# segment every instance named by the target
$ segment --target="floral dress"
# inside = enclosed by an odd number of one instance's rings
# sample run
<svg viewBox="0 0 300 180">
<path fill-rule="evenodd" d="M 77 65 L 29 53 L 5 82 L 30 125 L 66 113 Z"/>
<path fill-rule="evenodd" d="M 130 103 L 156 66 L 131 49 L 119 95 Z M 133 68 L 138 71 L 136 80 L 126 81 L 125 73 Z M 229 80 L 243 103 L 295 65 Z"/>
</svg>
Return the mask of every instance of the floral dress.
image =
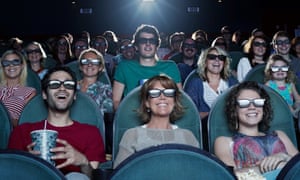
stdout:
<svg viewBox="0 0 300 180">
<path fill-rule="evenodd" d="M 233 137 L 233 154 L 235 163 L 237 168 L 247 168 L 251 167 L 256 166 L 256 163 L 261 160 L 265 157 L 274 154 L 282 152 L 287 153 L 286 149 L 283 143 L 278 136 L 276 132 L 272 132 L 268 133 L 264 136 L 249 136 L 239 133 L 235 134 Z"/>
<path fill-rule="evenodd" d="M 113 107 L 112 94 L 112 90 L 111 85 L 103 83 L 99 81 L 96 82 L 90 85 L 85 93 L 88 95 L 95 101 L 103 115 L 104 115 L 105 112 L 109 113 L 113 112 Z M 77 88 L 79 91 L 81 88 L 81 84 L 79 81 Z"/>
</svg>

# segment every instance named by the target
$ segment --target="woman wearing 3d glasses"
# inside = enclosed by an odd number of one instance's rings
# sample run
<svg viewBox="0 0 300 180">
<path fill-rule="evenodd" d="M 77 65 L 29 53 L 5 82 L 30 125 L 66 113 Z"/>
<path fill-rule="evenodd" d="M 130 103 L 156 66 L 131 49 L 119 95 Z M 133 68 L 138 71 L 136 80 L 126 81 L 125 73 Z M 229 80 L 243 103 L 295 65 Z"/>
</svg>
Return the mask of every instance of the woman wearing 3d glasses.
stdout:
<svg viewBox="0 0 300 180">
<path fill-rule="evenodd" d="M 138 111 L 142 121 L 144 122 L 144 125 L 129 129 L 125 132 L 120 142 L 118 154 L 114 163 L 114 167 L 117 167 L 121 162 L 134 153 L 148 147 L 170 143 L 174 143 L 190 145 L 195 147 L 199 147 L 199 143 L 190 130 L 182 129 L 171 123 L 179 119 L 183 114 L 183 107 L 179 99 L 180 99 L 181 94 L 175 82 L 165 75 L 159 75 L 151 78 L 145 82 L 141 88 L 141 104 Z"/>
<path fill-rule="evenodd" d="M 255 36 L 251 36 L 246 43 L 243 48 L 244 56 L 239 61 L 237 67 L 237 78 L 241 83 L 251 69 L 258 65 L 265 65 L 268 58 L 270 54 L 270 45 L 269 45 L 267 37 L 263 35 L 259 35 Z"/>
<path fill-rule="evenodd" d="M 266 81 L 265 85 L 269 86 L 270 87 L 276 91 L 285 99 L 289 106 L 295 118 L 299 117 L 298 116 L 300 101 L 300 96 L 295 86 L 295 78 L 296 78 L 295 74 L 291 69 L 289 66 L 289 63 L 283 56 L 276 54 L 269 56 L 268 62 L 265 69 L 265 77 Z"/>
<path fill-rule="evenodd" d="M 103 57 L 101 53 L 99 53 L 96 49 L 92 48 L 90 48 L 83 51 L 82 51 L 79 57 L 79 67 L 82 73 L 83 77 L 83 79 L 78 82 L 78 84 L 77 89 L 88 94 L 92 99 L 94 99 L 102 113 L 103 114 L 107 112 L 108 113 L 114 112 L 113 111 L 112 92 L 112 88 L 110 84 L 106 84 L 98 80 L 98 76 L 101 72 L 105 71 L 105 62 Z"/>
<path fill-rule="evenodd" d="M 247 172 L 255 172 L 259 174 L 272 171 L 276 174 L 280 171 L 273 171 L 282 168 L 298 151 L 286 134 L 282 131 L 269 131 L 270 124 L 273 111 L 272 112 L 270 97 L 264 89 L 255 82 L 246 81 L 232 88 L 227 96 L 225 110 L 229 129 L 234 133 L 232 137 L 219 136 L 214 143 L 214 151 L 217 157 L 221 159 L 226 165 L 233 167 L 236 174 Z"/>
<path fill-rule="evenodd" d="M 25 58 L 20 52 L 13 50 L 9 50 L 4 52 L 1 59 L 0 76 L 0 100 L 7 108 L 11 118 L 13 127 L 17 127 L 19 117 L 24 107 L 29 100 L 36 95 L 36 89 L 26 86 L 27 71 L 27 67 Z"/>
<path fill-rule="evenodd" d="M 26 53 L 29 64 L 31 69 L 39 75 L 40 79 L 42 79 L 47 72 L 49 70 L 45 68 L 44 65 L 45 64 L 47 60 L 47 56 L 42 46 L 39 42 L 33 41 L 34 42 L 30 42 L 26 47 Z"/>
<path fill-rule="evenodd" d="M 184 85 L 184 90 L 191 98 L 195 104 L 198 110 L 200 118 L 201 118 L 204 148 L 207 149 L 207 119 L 210 109 L 213 104 L 215 100 L 219 95 L 230 87 L 239 82 L 231 75 L 230 68 L 230 60 L 227 54 L 224 50 L 217 47 L 210 47 L 210 48 L 203 50 L 198 60 L 197 74 L 188 79 Z"/>
</svg>

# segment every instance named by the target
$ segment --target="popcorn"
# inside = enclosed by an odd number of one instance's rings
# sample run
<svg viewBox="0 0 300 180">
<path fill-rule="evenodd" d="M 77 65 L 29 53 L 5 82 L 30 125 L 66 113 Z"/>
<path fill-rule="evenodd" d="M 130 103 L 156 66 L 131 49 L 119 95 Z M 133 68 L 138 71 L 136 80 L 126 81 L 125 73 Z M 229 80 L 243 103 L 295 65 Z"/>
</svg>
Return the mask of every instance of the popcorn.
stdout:
<svg viewBox="0 0 300 180">
<path fill-rule="evenodd" d="M 240 172 L 236 173 L 236 177 L 237 175 L 238 180 L 266 180 L 266 178 L 261 175 L 257 173 L 252 169 L 250 169 L 246 172 Z"/>
</svg>

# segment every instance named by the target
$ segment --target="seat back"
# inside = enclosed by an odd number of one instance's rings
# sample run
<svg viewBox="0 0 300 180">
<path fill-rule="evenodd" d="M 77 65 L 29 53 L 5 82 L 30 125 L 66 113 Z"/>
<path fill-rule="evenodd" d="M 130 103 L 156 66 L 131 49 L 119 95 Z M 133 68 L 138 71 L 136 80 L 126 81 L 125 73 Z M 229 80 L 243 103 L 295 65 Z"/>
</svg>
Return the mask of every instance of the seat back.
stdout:
<svg viewBox="0 0 300 180">
<path fill-rule="evenodd" d="M 127 179 L 134 180 L 141 179 L 146 180 L 155 179 L 159 180 L 170 179 L 174 180 L 191 179 L 222 179 L 226 180 L 235 179 L 234 174 L 228 168 L 225 164 L 218 159 L 207 152 L 197 148 L 189 146 L 176 144 L 164 144 L 164 145 L 153 147 L 148 148 L 140 151 L 131 156 L 120 164 L 115 170 L 112 174 L 111 180 L 120 180 Z"/>
<path fill-rule="evenodd" d="M 264 72 L 266 65 L 264 64 L 260 64 L 262 65 L 258 65 L 253 68 L 248 72 L 243 81 L 253 81 L 263 84 L 265 83 L 265 72 Z M 295 85 L 298 92 L 299 94 L 300 92 L 300 79 L 296 77 Z"/>
<path fill-rule="evenodd" d="M 6 150 L 0 150 L 0 169 L 1 179 L 8 179 L 13 180 L 28 179 L 39 180 L 37 179 L 47 180 L 51 180 L 55 179 L 58 180 L 62 180 L 66 179 L 63 174 L 59 170 L 49 163 L 41 158 L 38 157 L 27 152 L 22 151 Z"/>
<path fill-rule="evenodd" d="M 83 78 L 82 75 L 82 74 L 79 68 L 79 64 L 78 61 L 75 61 L 71 62 L 65 65 L 66 66 L 70 68 L 76 75 L 77 80 L 81 80 Z M 110 84 L 111 86 L 111 82 L 108 75 L 106 71 L 102 72 L 98 75 L 98 80 L 104 83 L 105 84 Z"/>
<path fill-rule="evenodd" d="M 0 101 L 0 149 L 6 149 L 8 144 L 9 137 L 12 129 L 11 120 L 7 109 L 4 104 Z"/>
<path fill-rule="evenodd" d="M 186 85 L 189 84 L 189 81 L 194 78 L 196 77 L 197 79 L 199 76 L 197 73 L 197 69 L 193 69 L 195 70 L 192 70 L 186 78 L 183 84 L 183 89 L 186 89 Z"/>
<path fill-rule="evenodd" d="M 115 114 L 114 120 L 113 151 L 112 157 L 113 161 L 118 152 L 119 146 L 120 141 L 125 131 L 130 128 L 136 127 L 142 125 L 142 123 L 136 111 L 140 105 L 140 100 L 139 95 L 141 87 L 137 87 L 128 94 L 121 102 Z M 185 112 L 183 116 L 174 123 L 181 128 L 190 130 L 198 140 L 201 148 L 202 148 L 202 140 L 200 120 L 199 116 L 198 111 L 193 102 L 190 98 L 185 92 L 181 91 L 182 95 L 182 103 L 185 108 Z"/>
<path fill-rule="evenodd" d="M 57 61 L 48 55 L 44 62 L 43 63 L 44 68 L 49 69 L 51 69 L 57 66 Z"/>
<path fill-rule="evenodd" d="M 274 113 L 273 118 L 270 125 L 270 130 L 281 130 L 286 133 L 296 147 L 297 147 L 297 142 L 295 130 L 293 117 L 286 101 L 275 91 L 269 87 L 262 84 L 260 84 L 267 92 L 270 97 L 271 101 L 271 105 Z M 227 120 L 225 112 L 226 99 L 230 90 L 234 87 L 231 87 L 220 95 L 216 100 L 214 105 L 212 107 L 208 119 L 209 148 L 209 152 L 214 153 L 214 142 L 217 137 L 222 136 L 227 136 L 231 137 L 233 135 L 229 129 L 227 124 Z"/>
<path fill-rule="evenodd" d="M 277 177 L 277 180 L 298 180 L 300 176 L 300 154 L 297 154 L 286 164 L 280 172 Z"/>
<path fill-rule="evenodd" d="M 103 117 L 97 105 L 94 100 L 84 93 L 82 92 L 77 92 L 76 97 L 76 99 L 73 104 L 70 111 L 70 115 L 72 119 L 82 123 L 88 124 L 96 126 L 99 130 L 102 136 L 103 140 L 104 143 L 105 141 L 105 129 Z M 25 106 L 20 116 L 19 120 L 19 124 L 21 124 L 27 122 L 35 122 L 43 120 L 47 118 L 48 114 L 48 110 L 43 98 L 41 94 L 38 94 L 29 101 Z"/>
<path fill-rule="evenodd" d="M 41 87 L 41 82 L 40 78 L 37 73 L 32 70 L 31 68 L 27 68 L 27 77 L 26 82 L 27 86 L 35 88 L 38 94 L 40 94 L 42 92 Z"/>
<path fill-rule="evenodd" d="M 264 81 L 265 75 L 264 70 L 266 65 L 264 64 L 261 64 L 257 65 L 250 70 L 246 75 L 243 81 L 254 81 L 259 83 L 264 84 L 265 80 Z"/>
<path fill-rule="evenodd" d="M 244 55 L 245 54 L 241 51 L 229 51 L 228 53 L 231 59 L 230 65 L 230 69 L 233 70 L 235 70 L 236 72 L 238 64 L 240 60 Z"/>
</svg>

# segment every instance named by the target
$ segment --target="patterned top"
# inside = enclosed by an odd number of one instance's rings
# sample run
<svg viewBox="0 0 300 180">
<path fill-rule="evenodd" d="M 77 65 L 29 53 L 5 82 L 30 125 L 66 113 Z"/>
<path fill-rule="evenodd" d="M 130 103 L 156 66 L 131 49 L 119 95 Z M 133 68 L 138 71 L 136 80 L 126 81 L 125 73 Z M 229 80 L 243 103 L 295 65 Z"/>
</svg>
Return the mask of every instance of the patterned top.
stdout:
<svg viewBox="0 0 300 180">
<path fill-rule="evenodd" d="M 102 113 L 102 116 L 105 112 L 109 113 L 113 112 L 113 107 L 112 94 L 112 90 L 111 85 L 102 83 L 103 82 L 97 81 L 96 82 L 90 85 L 85 93 L 91 97 L 97 104 Z M 79 81 L 77 88 L 79 91 L 81 88 L 81 84 Z"/>
<path fill-rule="evenodd" d="M 282 152 L 287 153 L 286 149 L 283 143 L 280 139 L 275 131 L 268 133 L 264 136 L 249 136 L 238 133 L 233 136 L 233 155 L 235 163 L 237 168 L 246 168 L 256 166 L 256 163 L 265 157 L 274 154 Z"/>
<path fill-rule="evenodd" d="M 270 80 L 268 84 L 269 84 L 269 86 L 281 95 L 285 100 L 288 104 L 292 106 L 294 103 L 294 101 L 292 93 L 292 88 L 290 83 L 286 83 L 286 86 L 283 86 L 279 87 L 274 81 Z"/>
<path fill-rule="evenodd" d="M 28 99 L 32 94 L 36 92 L 37 91 L 33 88 L 31 87 L 26 87 L 19 85 L 14 87 L 0 86 L 0 99 L 6 107 L 8 109 L 11 119 L 16 120 L 18 120 L 21 113 L 28 100 Z"/>
</svg>

